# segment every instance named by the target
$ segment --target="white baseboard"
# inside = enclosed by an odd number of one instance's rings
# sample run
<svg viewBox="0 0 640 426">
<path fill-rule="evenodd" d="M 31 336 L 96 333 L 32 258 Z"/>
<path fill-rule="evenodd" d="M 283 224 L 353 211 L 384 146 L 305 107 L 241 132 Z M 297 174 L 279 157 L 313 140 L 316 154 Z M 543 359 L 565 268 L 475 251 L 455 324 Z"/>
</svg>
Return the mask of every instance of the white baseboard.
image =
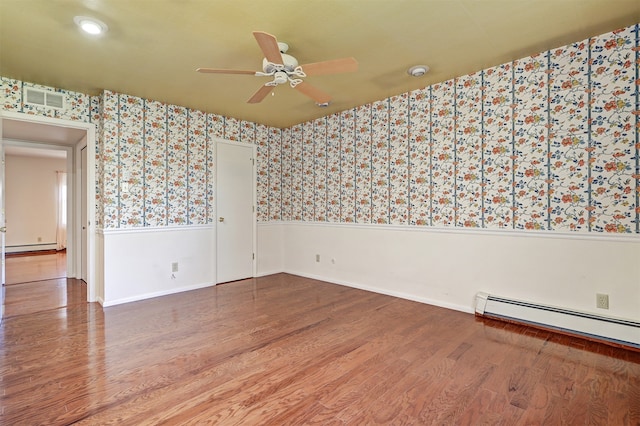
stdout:
<svg viewBox="0 0 640 426">
<path fill-rule="evenodd" d="M 475 311 L 471 307 L 460 305 L 447 303 L 432 299 L 420 297 L 405 293 L 387 290 L 342 280 L 338 280 L 317 275 L 304 273 L 304 272 L 289 270 L 288 270 L 282 272 L 295 275 L 318 280 L 371 292 L 395 297 L 444 308 L 471 314 Z"/>
<path fill-rule="evenodd" d="M 57 246 L 56 243 L 48 243 L 44 244 L 31 245 L 19 246 L 7 246 L 4 251 L 8 254 L 16 253 L 29 252 L 51 250 L 56 250 Z"/>
<path fill-rule="evenodd" d="M 256 273 L 256 277 L 262 277 L 281 273 L 284 271 L 278 270 L 273 270 L 269 271 L 261 271 Z"/>
<path fill-rule="evenodd" d="M 167 295 L 179 293 L 209 287 L 215 286 L 215 283 L 203 283 L 194 285 L 176 288 L 150 293 L 142 294 L 131 297 L 118 299 L 105 302 L 101 299 L 98 299 L 103 307 L 108 307 L 117 305 L 127 303 L 144 300 Z"/>
</svg>

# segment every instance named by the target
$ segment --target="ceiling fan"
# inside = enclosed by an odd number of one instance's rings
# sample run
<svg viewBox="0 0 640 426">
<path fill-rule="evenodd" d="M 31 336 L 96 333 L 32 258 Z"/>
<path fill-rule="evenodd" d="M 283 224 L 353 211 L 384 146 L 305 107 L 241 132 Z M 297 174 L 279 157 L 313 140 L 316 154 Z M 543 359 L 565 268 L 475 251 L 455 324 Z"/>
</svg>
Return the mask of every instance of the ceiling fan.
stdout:
<svg viewBox="0 0 640 426">
<path fill-rule="evenodd" d="M 292 88 L 311 98 L 320 106 L 327 106 L 332 99 L 330 95 L 301 79 L 308 76 L 333 74 L 357 71 L 358 63 L 354 58 L 346 58 L 299 65 L 297 59 L 286 53 L 289 47 L 286 43 L 278 42 L 275 36 L 264 32 L 254 31 L 253 34 L 264 55 L 262 71 L 203 68 L 198 68 L 196 72 L 207 73 L 232 74 L 242 74 L 273 77 L 272 81 L 267 82 L 248 99 L 247 103 L 259 103 L 277 86 L 288 82 Z"/>
</svg>

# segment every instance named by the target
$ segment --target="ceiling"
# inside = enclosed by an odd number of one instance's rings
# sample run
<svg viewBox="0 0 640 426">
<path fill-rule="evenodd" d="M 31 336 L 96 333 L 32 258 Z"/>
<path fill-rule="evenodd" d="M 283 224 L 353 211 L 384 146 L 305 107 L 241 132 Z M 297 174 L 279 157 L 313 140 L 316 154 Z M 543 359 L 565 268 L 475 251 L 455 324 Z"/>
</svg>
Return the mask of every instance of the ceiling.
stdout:
<svg viewBox="0 0 640 426">
<path fill-rule="evenodd" d="M 20 120 L 4 119 L 2 126 L 2 135 L 3 139 L 7 140 L 31 142 L 36 142 L 53 145 L 64 146 L 74 146 L 82 139 L 86 136 L 86 130 L 32 122 Z"/>
<path fill-rule="evenodd" d="M 2 137 L 4 145 L 4 151 L 5 155 L 33 157 L 58 158 L 66 158 L 66 151 L 64 147 L 72 147 L 86 137 L 86 130 L 52 125 L 19 120 L 8 119 L 4 118 L 2 124 Z"/>
<path fill-rule="evenodd" d="M 105 89 L 282 128 L 466 74 L 640 22 L 640 0 L 258 0 L 65 0 L 0 0 L 0 76 L 96 95 Z M 199 67 L 261 70 L 262 54 L 252 34 L 255 30 L 269 32 L 290 45 L 289 52 L 302 64 L 353 56 L 360 64 L 356 73 L 307 77 L 305 81 L 334 96 L 327 108 L 320 108 L 310 99 L 286 85 L 279 86 L 260 104 L 247 104 L 246 100 L 270 78 L 247 75 L 202 74 L 194 71 Z M 107 34 L 97 38 L 82 35 L 72 22 L 75 15 L 93 16 L 109 26 Z M 408 76 L 407 69 L 416 64 L 427 64 L 432 70 L 422 78 Z"/>
</svg>

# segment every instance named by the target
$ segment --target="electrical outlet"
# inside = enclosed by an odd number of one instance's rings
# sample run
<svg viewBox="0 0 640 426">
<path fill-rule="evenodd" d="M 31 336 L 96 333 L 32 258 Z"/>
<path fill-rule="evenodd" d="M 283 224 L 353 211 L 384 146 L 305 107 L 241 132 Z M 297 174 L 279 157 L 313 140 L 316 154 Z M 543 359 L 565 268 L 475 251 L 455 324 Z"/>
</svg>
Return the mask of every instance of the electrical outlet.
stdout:
<svg viewBox="0 0 640 426">
<path fill-rule="evenodd" d="M 596 294 L 596 304 L 597 308 L 605 309 L 609 309 L 609 295 L 607 294 Z"/>
<path fill-rule="evenodd" d="M 316 254 L 316 262 L 320 262 L 320 255 L 318 254 Z"/>
<path fill-rule="evenodd" d="M 178 262 L 174 262 L 172 263 L 171 264 L 171 272 L 173 273 L 178 272 L 179 268 Z"/>
</svg>

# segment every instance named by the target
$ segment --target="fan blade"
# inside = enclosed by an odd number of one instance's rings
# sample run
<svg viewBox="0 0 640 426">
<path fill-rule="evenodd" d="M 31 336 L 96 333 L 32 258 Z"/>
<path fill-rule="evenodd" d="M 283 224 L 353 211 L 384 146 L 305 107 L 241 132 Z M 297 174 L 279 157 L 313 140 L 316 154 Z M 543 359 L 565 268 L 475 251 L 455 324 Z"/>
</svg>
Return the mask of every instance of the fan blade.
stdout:
<svg viewBox="0 0 640 426">
<path fill-rule="evenodd" d="M 277 41 L 276 37 L 270 34 L 264 32 L 254 31 L 253 34 L 257 41 L 266 59 L 270 62 L 276 64 L 282 64 L 284 63 Z"/>
<path fill-rule="evenodd" d="M 239 74 L 256 75 L 256 71 L 244 70 L 238 70 L 224 69 L 202 68 L 197 68 L 196 71 L 202 73 L 209 73 L 232 74 Z"/>
<path fill-rule="evenodd" d="M 343 59 L 338 59 L 302 65 L 301 66 L 305 74 L 308 76 L 322 75 L 339 73 L 354 72 L 358 70 L 358 62 L 353 58 L 341 58 Z"/>
<path fill-rule="evenodd" d="M 264 85 L 259 89 L 253 95 L 247 102 L 248 103 L 258 103 L 262 101 L 273 89 L 276 86 L 268 86 Z"/>
<path fill-rule="evenodd" d="M 331 96 L 306 82 L 303 82 L 296 85 L 295 89 L 307 96 L 313 99 L 316 103 L 321 104 L 327 103 L 331 101 Z"/>
</svg>

